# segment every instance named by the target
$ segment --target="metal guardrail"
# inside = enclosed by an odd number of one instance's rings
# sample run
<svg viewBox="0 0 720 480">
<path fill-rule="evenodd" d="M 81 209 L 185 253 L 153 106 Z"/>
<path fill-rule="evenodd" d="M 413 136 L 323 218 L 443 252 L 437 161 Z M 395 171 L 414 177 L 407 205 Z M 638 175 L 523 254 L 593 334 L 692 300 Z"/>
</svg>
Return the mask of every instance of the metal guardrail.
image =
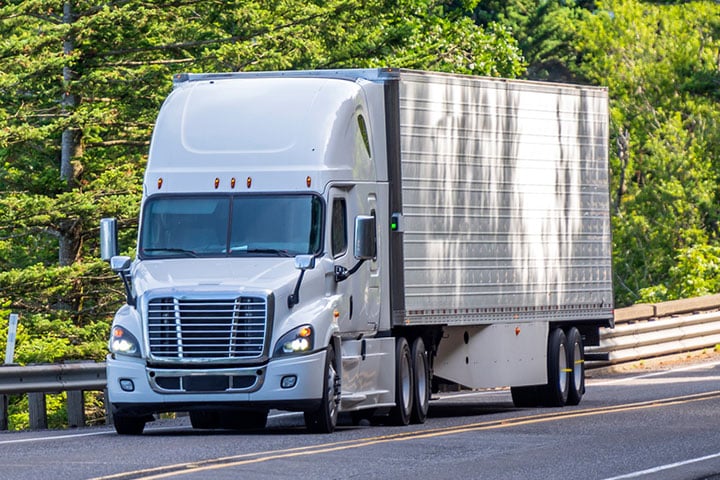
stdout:
<svg viewBox="0 0 720 480">
<path fill-rule="evenodd" d="M 8 394 L 28 394 L 30 423 L 30 429 L 47 429 L 46 393 L 67 392 L 67 410 L 68 424 L 73 427 L 85 425 L 85 405 L 83 391 L 106 391 L 106 382 L 105 363 L 85 362 L 75 363 L 20 366 L 16 365 L 6 365 L 0 366 L 0 430 L 8 430 Z M 110 417 L 106 407 L 106 419 Z"/>
<path fill-rule="evenodd" d="M 607 355 L 607 361 L 590 362 L 590 366 L 602 366 L 714 347 L 720 343 L 720 294 L 701 297 L 651 304 L 640 304 L 625 308 L 614 310 L 615 329 L 600 328 L 600 346 L 586 348 L 590 357 L 599 351 Z"/>
<path fill-rule="evenodd" d="M 106 385 L 105 363 L 84 362 L 76 363 L 20 366 L 15 365 L 5 366 L 0 366 L 0 394 L 20 394 L 34 392 L 75 391 L 92 390 L 104 390 Z"/>
<path fill-rule="evenodd" d="M 642 304 L 615 310 L 615 329 L 600 329 L 600 346 L 587 348 L 588 358 L 605 356 L 608 360 L 588 362 L 590 367 L 608 365 L 712 347 L 720 343 L 720 295 L 701 297 L 654 304 Z M 62 364 L 19 366 L 0 366 L 0 430 L 7 430 L 7 394 L 28 394 L 30 401 L 30 427 L 34 429 L 47 428 L 45 408 L 45 393 L 68 391 L 68 421 L 71 426 L 80 426 L 84 424 L 84 410 L 83 391 L 106 390 L 105 363 L 79 362 Z M 107 419 L 111 418 L 108 410 Z"/>
</svg>

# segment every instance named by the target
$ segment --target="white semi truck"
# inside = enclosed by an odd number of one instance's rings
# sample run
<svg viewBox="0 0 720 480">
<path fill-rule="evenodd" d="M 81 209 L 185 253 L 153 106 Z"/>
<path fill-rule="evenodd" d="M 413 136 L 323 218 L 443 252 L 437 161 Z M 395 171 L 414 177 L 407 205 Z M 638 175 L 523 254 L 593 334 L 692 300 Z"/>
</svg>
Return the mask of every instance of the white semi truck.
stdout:
<svg viewBox="0 0 720 480">
<path fill-rule="evenodd" d="M 472 388 L 509 386 L 515 406 L 578 404 L 585 390 L 584 345 L 598 345 L 599 327 L 613 326 L 608 168 L 608 104 L 607 89 L 391 69 L 178 75 L 157 119 L 145 172 L 136 259 L 118 255 L 116 220 L 101 220 L 101 254 L 125 282 L 127 301 L 113 318 L 107 363 L 107 388 L 119 434 L 139 434 L 156 413 L 186 411 L 195 428 L 264 428 L 269 408 L 302 412 L 309 431 L 332 432 L 342 411 L 357 419 L 375 416 L 400 425 L 425 421 L 432 391 L 447 383 Z"/>
</svg>

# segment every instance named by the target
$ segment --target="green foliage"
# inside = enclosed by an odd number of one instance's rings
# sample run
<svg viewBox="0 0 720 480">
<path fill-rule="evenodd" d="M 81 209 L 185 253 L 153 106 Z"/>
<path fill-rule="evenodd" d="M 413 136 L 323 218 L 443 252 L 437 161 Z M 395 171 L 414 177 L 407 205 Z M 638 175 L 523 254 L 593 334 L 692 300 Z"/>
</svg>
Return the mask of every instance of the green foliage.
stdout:
<svg viewBox="0 0 720 480">
<path fill-rule="evenodd" d="M 704 262 L 712 263 L 718 243 L 718 177 L 720 173 L 720 110 L 717 104 L 717 94 L 720 78 L 717 67 L 717 53 L 720 46 L 720 6 L 709 2 L 690 2 L 679 5 L 654 5 L 631 0 L 599 2 L 597 11 L 583 15 L 584 21 L 574 27 L 576 38 L 575 48 L 583 61 L 573 66 L 577 75 L 596 83 L 607 85 L 611 93 L 612 127 L 617 147 L 610 158 L 613 175 L 612 194 L 615 207 L 613 225 L 617 303 L 627 304 L 648 299 L 649 294 L 654 301 L 681 297 L 692 292 L 713 292 L 705 288 L 715 283 L 703 281 L 703 269 L 690 270 L 685 259 L 689 252 L 701 252 Z M 688 277 L 683 282 L 675 276 L 681 272 Z M 698 288 L 687 288 L 692 283 Z"/>
<path fill-rule="evenodd" d="M 488 0 L 479 0 L 474 10 L 474 15 L 477 21 L 484 25 L 490 25 L 494 22 L 499 22 L 506 26 L 517 40 L 524 57 L 528 64 L 526 75 L 530 79 L 570 82 L 575 82 L 579 80 L 569 67 L 577 61 L 573 47 L 575 43 L 574 28 L 592 6 L 593 2 L 577 2 L 562 0 L 512 0 L 508 1 Z"/>
<path fill-rule="evenodd" d="M 8 430 L 24 430 L 30 428 L 28 396 L 11 396 L 8 411 Z M 47 420 L 48 428 L 60 428 L 67 425 L 67 412 L 65 407 L 67 394 L 63 392 L 59 394 L 51 394 L 45 395 L 46 403 L 46 409 L 48 413 Z"/>
</svg>

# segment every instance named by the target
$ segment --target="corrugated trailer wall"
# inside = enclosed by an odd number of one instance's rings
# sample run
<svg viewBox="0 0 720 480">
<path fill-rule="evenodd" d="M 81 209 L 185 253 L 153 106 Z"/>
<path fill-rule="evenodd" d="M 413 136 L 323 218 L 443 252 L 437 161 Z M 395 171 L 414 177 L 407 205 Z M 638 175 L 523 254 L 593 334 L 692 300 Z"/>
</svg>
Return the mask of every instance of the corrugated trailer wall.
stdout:
<svg viewBox="0 0 720 480">
<path fill-rule="evenodd" d="M 406 325 L 443 323 L 453 325 L 546 320 L 606 324 L 612 320 L 611 239 L 609 214 L 607 93 L 606 89 L 406 72 L 401 72 L 399 86 L 399 114 L 403 228 L 404 312 L 394 318 Z"/>
</svg>

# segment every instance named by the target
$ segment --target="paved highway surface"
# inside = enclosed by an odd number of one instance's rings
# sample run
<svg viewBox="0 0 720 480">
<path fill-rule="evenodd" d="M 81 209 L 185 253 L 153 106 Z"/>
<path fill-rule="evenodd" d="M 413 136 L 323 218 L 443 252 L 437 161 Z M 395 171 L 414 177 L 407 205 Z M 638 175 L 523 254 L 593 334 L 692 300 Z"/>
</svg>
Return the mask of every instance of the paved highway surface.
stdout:
<svg viewBox="0 0 720 480">
<path fill-rule="evenodd" d="M 621 372 L 591 372 L 586 395 L 578 407 L 555 409 L 514 409 L 508 390 L 449 393 L 435 396 L 426 424 L 406 427 L 343 423 L 333 435 L 306 434 L 301 415 L 272 412 L 266 430 L 250 432 L 192 430 L 186 417 L 150 423 L 142 436 L 117 436 L 110 427 L 68 430 L 0 433 L 0 479 L 27 480 L 56 479 L 303 479 L 543 479 L 653 479 L 669 480 L 720 479 L 720 355 L 708 354 L 691 362 L 656 363 L 639 368 L 638 364 Z"/>
</svg>

